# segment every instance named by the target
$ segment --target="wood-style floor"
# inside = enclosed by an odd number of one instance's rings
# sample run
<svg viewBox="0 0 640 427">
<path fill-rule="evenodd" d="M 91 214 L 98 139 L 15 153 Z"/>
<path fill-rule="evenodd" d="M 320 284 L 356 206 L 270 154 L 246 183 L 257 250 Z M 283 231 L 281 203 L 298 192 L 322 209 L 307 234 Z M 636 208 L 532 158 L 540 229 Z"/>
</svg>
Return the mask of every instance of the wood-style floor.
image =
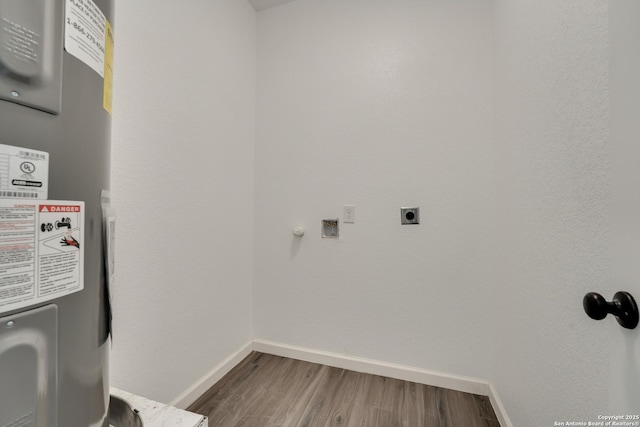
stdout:
<svg viewBox="0 0 640 427">
<path fill-rule="evenodd" d="M 310 427 L 322 426 L 401 427 L 500 427 L 499 423 L 487 397 L 409 382 L 380 376 L 372 375 L 276 356 L 253 352 L 188 408 L 192 412 L 208 416 L 210 427 L 249 427 L 301 426 Z"/>
</svg>

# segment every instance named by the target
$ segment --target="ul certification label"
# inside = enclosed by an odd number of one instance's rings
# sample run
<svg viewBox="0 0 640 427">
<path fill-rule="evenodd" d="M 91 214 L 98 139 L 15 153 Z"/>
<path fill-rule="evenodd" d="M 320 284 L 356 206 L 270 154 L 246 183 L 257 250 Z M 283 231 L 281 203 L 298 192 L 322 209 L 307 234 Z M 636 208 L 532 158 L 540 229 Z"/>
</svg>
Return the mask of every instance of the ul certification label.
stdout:
<svg viewBox="0 0 640 427">
<path fill-rule="evenodd" d="M 83 289 L 84 251 L 84 202 L 48 201 L 44 203 L 6 200 L 0 200 L 0 313 L 51 300 L 79 291 Z"/>
<path fill-rule="evenodd" d="M 89 66 L 102 77 L 104 77 L 105 61 L 106 21 L 105 16 L 92 0 L 66 0 L 65 7 L 65 48 L 67 52 L 74 56 Z"/>
<path fill-rule="evenodd" d="M 48 195 L 48 183 L 49 153 L 23 148 L 0 144 L 0 198 L 26 198 L 47 200 Z"/>
</svg>

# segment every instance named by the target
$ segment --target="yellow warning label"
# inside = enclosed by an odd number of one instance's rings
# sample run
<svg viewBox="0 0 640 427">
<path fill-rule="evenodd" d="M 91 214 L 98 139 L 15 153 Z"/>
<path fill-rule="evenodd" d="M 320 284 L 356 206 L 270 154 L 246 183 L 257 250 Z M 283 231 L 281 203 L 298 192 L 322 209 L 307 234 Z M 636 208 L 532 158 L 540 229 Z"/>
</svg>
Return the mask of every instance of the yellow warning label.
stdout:
<svg viewBox="0 0 640 427">
<path fill-rule="evenodd" d="M 104 84 L 103 107 L 111 116 L 112 112 L 113 79 L 113 54 L 114 40 L 112 28 L 108 20 L 106 22 L 105 53 L 104 76 Z"/>
</svg>

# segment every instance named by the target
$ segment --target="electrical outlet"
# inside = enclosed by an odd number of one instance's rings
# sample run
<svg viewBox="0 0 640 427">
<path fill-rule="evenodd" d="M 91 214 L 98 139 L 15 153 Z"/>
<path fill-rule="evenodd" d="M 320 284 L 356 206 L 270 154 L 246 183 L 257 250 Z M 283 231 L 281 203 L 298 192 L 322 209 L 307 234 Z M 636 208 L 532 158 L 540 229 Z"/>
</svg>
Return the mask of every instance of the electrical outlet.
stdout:
<svg viewBox="0 0 640 427">
<path fill-rule="evenodd" d="M 401 210 L 401 224 L 405 225 L 408 224 L 420 224 L 419 213 L 419 207 L 402 207 Z"/>
</svg>

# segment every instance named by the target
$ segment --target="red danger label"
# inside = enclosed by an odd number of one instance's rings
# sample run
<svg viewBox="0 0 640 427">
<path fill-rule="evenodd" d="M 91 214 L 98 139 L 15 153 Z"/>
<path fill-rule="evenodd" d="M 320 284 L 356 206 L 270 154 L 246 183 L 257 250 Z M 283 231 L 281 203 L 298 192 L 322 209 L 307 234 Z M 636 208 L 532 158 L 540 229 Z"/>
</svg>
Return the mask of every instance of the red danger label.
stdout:
<svg viewBox="0 0 640 427">
<path fill-rule="evenodd" d="M 40 207 L 39 211 L 42 212 L 60 212 L 64 213 L 73 212 L 80 212 L 80 206 L 68 205 L 40 205 Z"/>
</svg>

